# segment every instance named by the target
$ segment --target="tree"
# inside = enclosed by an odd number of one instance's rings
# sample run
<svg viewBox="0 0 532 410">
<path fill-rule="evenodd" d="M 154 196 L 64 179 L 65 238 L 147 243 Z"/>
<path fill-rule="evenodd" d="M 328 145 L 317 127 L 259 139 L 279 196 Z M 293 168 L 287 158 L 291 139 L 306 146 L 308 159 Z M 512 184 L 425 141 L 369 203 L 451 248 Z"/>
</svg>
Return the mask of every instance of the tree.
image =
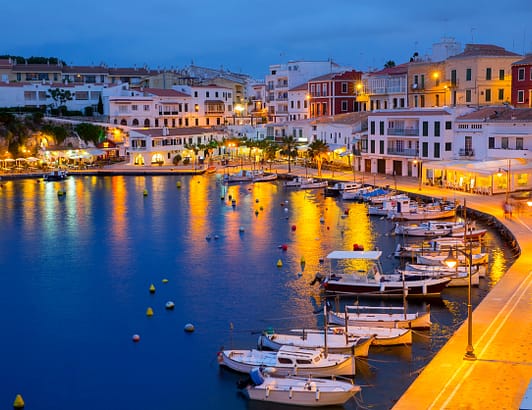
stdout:
<svg viewBox="0 0 532 410">
<path fill-rule="evenodd" d="M 104 108 L 102 98 L 100 93 L 97 105 L 97 112 L 101 115 L 103 115 L 104 111 Z"/>
<path fill-rule="evenodd" d="M 323 162 L 327 155 L 329 151 L 329 147 L 326 143 L 321 140 L 316 140 L 309 144 L 309 149 L 307 152 L 307 154 L 311 160 L 315 162 L 318 172 L 318 176 L 321 177 L 321 171 Z"/>
<path fill-rule="evenodd" d="M 75 126 L 75 130 L 81 139 L 86 142 L 91 141 L 96 144 L 100 141 L 100 136 L 102 135 L 103 127 L 99 126 L 88 123 L 81 123 Z"/>
<path fill-rule="evenodd" d="M 384 68 L 392 68 L 396 66 L 396 63 L 392 60 L 390 60 L 385 63 Z"/>
<path fill-rule="evenodd" d="M 291 159 L 296 157 L 297 155 L 297 150 L 295 149 L 296 145 L 296 141 L 294 137 L 292 136 L 286 136 L 282 138 L 282 145 L 281 154 L 287 156 L 288 158 L 288 171 L 290 174 L 291 170 Z"/>
<path fill-rule="evenodd" d="M 72 100 L 73 98 L 72 94 L 69 90 L 59 89 L 61 88 L 57 88 L 53 89 L 49 89 L 48 91 L 50 93 L 46 97 L 51 98 L 55 101 L 53 105 L 59 110 L 59 115 L 61 115 L 63 107 L 65 106 L 66 102 Z"/>
</svg>

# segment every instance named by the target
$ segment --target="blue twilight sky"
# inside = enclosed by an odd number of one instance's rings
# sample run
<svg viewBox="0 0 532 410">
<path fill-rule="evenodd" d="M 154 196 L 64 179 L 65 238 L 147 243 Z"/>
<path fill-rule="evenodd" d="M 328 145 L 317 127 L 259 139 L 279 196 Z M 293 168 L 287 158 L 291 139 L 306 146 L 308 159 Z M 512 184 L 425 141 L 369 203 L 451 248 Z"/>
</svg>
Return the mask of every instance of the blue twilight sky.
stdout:
<svg viewBox="0 0 532 410">
<path fill-rule="evenodd" d="M 88 2 L 27 0 L 23 3 L 7 2 L 1 6 L 0 54 L 57 57 L 72 65 L 88 65 L 104 63 L 110 66 L 181 67 L 191 63 L 212 68 L 223 68 L 261 78 L 267 74 L 269 65 L 296 60 L 326 60 L 331 58 L 338 63 L 364 71 L 370 68 L 382 68 L 386 61 L 393 60 L 398 64 L 407 61 L 416 50 L 420 55 L 430 54 L 432 45 L 445 36 L 454 38 L 464 46 L 467 42 L 495 44 L 520 54 L 532 51 L 532 1 L 458 0 L 431 1 L 407 0 L 306 0 L 205 0 L 196 2 L 177 0 L 95 0 Z"/>
</svg>

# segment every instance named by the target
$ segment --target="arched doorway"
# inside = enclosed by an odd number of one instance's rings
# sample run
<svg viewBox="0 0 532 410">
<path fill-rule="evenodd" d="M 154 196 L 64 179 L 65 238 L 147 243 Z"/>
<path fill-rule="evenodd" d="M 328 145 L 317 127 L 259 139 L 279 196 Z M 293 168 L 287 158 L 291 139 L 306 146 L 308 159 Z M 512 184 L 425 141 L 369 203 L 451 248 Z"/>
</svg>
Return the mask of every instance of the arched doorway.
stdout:
<svg viewBox="0 0 532 410">
<path fill-rule="evenodd" d="M 146 127 L 150 127 L 150 121 L 149 119 L 145 119 L 144 122 L 144 126 Z"/>
<path fill-rule="evenodd" d="M 143 154 L 137 154 L 134 159 L 134 165 L 138 165 L 142 166 L 145 165 L 144 158 L 142 155 Z"/>
<path fill-rule="evenodd" d="M 162 154 L 158 153 L 157 153 L 152 156 L 151 163 L 153 165 L 160 165 L 164 164 L 164 158 Z"/>
<path fill-rule="evenodd" d="M 138 126 L 139 124 L 139 123 L 138 119 L 133 119 L 132 124 L 134 126 Z"/>
<path fill-rule="evenodd" d="M 121 125 L 127 126 L 127 121 L 124 119 L 123 118 L 120 122 Z"/>
</svg>

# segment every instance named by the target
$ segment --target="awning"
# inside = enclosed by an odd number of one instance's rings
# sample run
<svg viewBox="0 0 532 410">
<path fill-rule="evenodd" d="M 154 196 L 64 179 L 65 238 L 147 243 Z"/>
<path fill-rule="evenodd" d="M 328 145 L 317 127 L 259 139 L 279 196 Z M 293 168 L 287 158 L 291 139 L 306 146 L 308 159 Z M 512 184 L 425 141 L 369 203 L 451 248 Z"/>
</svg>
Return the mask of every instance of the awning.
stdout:
<svg viewBox="0 0 532 410">
<path fill-rule="evenodd" d="M 88 148 L 90 149 L 86 149 L 87 153 L 94 156 L 105 155 L 105 151 L 101 150 L 102 149 L 92 148 Z"/>
</svg>

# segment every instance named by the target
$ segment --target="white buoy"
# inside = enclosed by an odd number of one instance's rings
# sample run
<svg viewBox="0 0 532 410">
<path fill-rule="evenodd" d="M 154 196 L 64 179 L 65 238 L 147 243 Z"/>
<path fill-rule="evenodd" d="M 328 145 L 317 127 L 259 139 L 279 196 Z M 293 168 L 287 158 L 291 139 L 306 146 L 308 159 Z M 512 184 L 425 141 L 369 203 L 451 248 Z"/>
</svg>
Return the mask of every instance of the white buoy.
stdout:
<svg viewBox="0 0 532 410">
<path fill-rule="evenodd" d="M 165 308 L 169 310 L 174 309 L 175 305 L 173 301 L 168 301 L 167 303 L 166 301 Z"/>
<path fill-rule="evenodd" d="M 193 333 L 195 329 L 193 324 L 189 323 L 187 323 L 184 328 L 185 331 L 191 333 L 192 331 Z"/>
<path fill-rule="evenodd" d="M 132 337 L 132 341 L 135 342 L 139 342 L 140 340 L 140 335 L 136 334 L 135 333 Z"/>
</svg>

